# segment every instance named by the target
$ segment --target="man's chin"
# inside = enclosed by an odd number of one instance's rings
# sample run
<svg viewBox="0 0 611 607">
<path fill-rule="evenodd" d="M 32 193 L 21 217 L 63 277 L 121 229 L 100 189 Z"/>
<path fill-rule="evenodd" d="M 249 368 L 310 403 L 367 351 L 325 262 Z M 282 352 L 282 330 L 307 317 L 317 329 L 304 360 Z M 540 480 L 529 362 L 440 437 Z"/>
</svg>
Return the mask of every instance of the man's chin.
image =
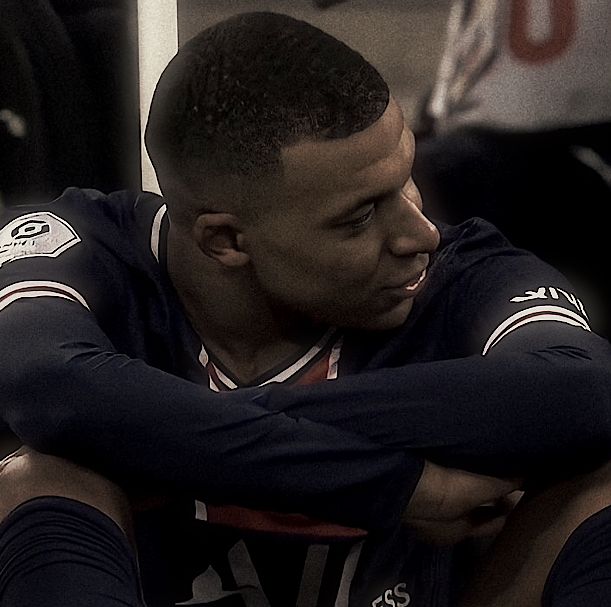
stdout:
<svg viewBox="0 0 611 607">
<path fill-rule="evenodd" d="M 413 307 L 413 299 L 407 299 L 399 305 L 388 311 L 382 312 L 377 315 L 371 314 L 362 322 L 360 328 L 369 331 L 385 331 L 395 329 L 403 325 L 407 319 Z"/>
</svg>

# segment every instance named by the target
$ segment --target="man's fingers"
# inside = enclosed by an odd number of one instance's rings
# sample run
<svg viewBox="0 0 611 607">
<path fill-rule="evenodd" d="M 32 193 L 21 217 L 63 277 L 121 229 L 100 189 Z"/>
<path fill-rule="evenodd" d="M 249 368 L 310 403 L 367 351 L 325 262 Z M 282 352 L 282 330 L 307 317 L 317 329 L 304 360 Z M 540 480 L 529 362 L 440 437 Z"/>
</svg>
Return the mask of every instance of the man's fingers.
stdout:
<svg viewBox="0 0 611 607">
<path fill-rule="evenodd" d="M 451 545 L 470 538 L 491 538 L 496 536 L 502 529 L 509 515 L 523 495 L 523 491 L 514 491 L 496 500 L 477 506 L 463 516 L 450 520 L 429 517 L 405 519 L 406 525 L 413 529 L 421 540 L 436 545 Z"/>
<path fill-rule="evenodd" d="M 462 470 L 445 468 L 426 461 L 423 473 L 405 512 L 405 520 L 414 519 L 445 520 L 451 521 L 462 518 L 477 507 L 495 503 L 520 487 L 521 481 L 517 479 L 501 479 L 489 476 L 477 474 Z"/>
<path fill-rule="evenodd" d="M 500 516 L 506 516 L 511 512 L 523 495 L 523 491 L 514 491 L 499 498 L 492 502 L 485 503 L 475 507 L 467 516 L 476 524 L 482 523 Z"/>
<path fill-rule="evenodd" d="M 485 475 L 481 475 L 461 470 L 450 470 L 450 474 L 447 474 L 448 479 L 448 483 L 447 487 L 449 496 L 454 498 L 457 502 L 474 507 L 493 502 L 519 489 L 521 481 L 517 479 L 502 479 Z"/>
<path fill-rule="evenodd" d="M 444 546 L 453 545 L 470 538 L 480 538 L 495 537 L 502 529 L 505 524 L 507 516 L 501 515 L 482 522 L 475 522 L 469 517 L 448 521 L 414 520 L 407 523 L 409 527 L 413 529 L 419 539 L 427 543 L 440 546 Z"/>
</svg>

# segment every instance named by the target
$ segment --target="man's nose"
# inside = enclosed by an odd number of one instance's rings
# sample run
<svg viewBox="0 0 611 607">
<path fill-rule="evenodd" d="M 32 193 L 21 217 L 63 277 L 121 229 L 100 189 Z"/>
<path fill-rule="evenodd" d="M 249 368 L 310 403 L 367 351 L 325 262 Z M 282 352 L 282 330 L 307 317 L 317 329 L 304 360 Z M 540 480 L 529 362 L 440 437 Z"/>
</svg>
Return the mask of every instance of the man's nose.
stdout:
<svg viewBox="0 0 611 607">
<path fill-rule="evenodd" d="M 418 204 L 402 195 L 395 216 L 389 218 L 389 227 L 388 246 L 394 256 L 406 256 L 421 253 L 433 253 L 439 245 L 440 237 L 438 230 L 423 214 Z"/>
</svg>

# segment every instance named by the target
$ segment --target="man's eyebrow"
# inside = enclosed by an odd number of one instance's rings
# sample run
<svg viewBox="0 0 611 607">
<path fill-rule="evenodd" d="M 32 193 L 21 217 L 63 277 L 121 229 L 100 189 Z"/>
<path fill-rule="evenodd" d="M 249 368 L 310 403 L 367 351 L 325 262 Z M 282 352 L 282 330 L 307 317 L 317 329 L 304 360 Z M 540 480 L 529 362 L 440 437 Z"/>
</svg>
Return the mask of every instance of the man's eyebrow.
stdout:
<svg viewBox="0 0 611 607">
<path fill-rule="evenodd" d="M 386 191 L 375 194 L 369 195 L 356 200 L 350 205 L 350 210 L 354 211 L 362 206 L 370 204 L 374 204 L 392 196 L 397 192 L 397 189 L 391 189 Z"/>
<path fill-rule="evenodd" d="M 348 218 L 360 209 L 366 206 L 378 203 L 392 196 L 396 193 L 397 189 L 393 189 L 387 191 L 361 197 L 353 200 L 344 207 L 338 210 L 333 220 L 335 222 L 340 222 Z"/>
<path fill-rule="evenodd" d="M 395 195 L 399 189 L 401 189 L 410 179 L 412 175 L 411 170 L 412 166 L 410 163 L 409 168 L 410 170 L 405 172 L 406 177 L 403 181 L 401 186 L 397 188 L 391 188 L 385 191 L 384 191 L 363 196 L 352 201 L 340 212 L 340 216 L 348 216 L 362 207 L 366 205 L 377 203 Z"/>
</svg>

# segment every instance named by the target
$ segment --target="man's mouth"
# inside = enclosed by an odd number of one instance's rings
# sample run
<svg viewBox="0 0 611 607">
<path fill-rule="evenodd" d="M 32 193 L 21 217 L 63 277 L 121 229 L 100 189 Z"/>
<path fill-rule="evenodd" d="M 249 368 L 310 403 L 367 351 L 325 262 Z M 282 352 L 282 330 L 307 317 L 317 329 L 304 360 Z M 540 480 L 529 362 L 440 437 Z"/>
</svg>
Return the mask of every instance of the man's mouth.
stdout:
<svg viewBox="0 0 611 607">
<path fill-rule="evenodd" d="M 403 286 L 403 289 L 408 292 L 412 292 L 418 289 L 420 285 L 425 281 L 427 271 L 425 267 L 417 278 Z"/>
</svg>

